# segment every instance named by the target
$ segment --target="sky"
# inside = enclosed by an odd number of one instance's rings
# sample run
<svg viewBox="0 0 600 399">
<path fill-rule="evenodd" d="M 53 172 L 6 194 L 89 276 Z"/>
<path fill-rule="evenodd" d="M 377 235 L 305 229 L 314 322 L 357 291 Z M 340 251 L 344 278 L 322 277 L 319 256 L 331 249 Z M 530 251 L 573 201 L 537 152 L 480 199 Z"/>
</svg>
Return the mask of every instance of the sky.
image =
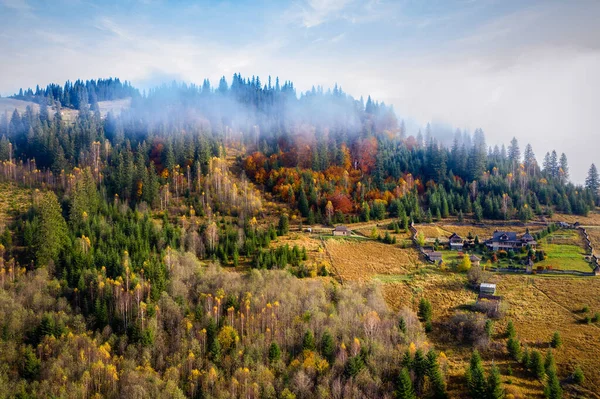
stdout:
<svg viewBox="0 0 600 399">
<path fill-rule="evenodd" d="M 328 0 L 198 1 L 134 0 L 106 1 L 66 0 L 0 0 L 0 93 L 4 96 L 26 87 L 82 78 L 118 77 L 144 89 L 173 80 L 200 83 L 206 76 L 214 85 L 222 75 L 230 81 L 234 72 L 246 76 L 259 75 L 264 82 L 269 75 L 293 82 L 298 90 L 307 90 L 314 86 L 332 87 L 336 83 L 356 98 L 367 95 L 393 105 L 398 117 L 406 120 L 411 134 L 426 124 L 472 130 L 483 128 L 489 145 L 508 143 L 514 135 L 523 149 L 530 142 L 540 163 L 548 150 L 567 153 L 573 182 L 583 183 L 591 162 L 600 164 L 598 128 L 600 121 L 600 0 L 541 1 L 513 0 Z"/>
</svg>

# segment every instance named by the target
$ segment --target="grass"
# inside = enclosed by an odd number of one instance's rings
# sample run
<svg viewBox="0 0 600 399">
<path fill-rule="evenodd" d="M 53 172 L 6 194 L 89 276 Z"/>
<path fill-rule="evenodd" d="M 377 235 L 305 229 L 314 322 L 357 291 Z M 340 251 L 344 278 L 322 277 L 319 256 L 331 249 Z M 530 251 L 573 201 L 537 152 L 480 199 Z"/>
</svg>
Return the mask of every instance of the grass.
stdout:
<svg viewBox="0 0 600 399">
<path fill-rule="evenodd" d="M 340 275 L 344 280 L 368 282 L 375 275 L 405 275 L 417 269 L 422 262 L 417 251 L 413 248 L 402 249 L 399 245 L 385 244 L 368 239 L 357 240 L 339 239 L 325 240 L 326 249 L 331 258 L 333 264 Z"/>
<path fill-rule="evenodd" d="M 372 278 L 383 283 L 398 283 L 412 280 L 412 276 L 410 275 L 391 275 L 377 274 L 372 277 Z"/>
<path fill-rule="evenodd" d="M 545 252 L 546 256 L 545 260 L 535 264 L 536 267 L 546 267 L 550 266 L 554 269 L 567 270 L 573 270 L 587 272 L 592 270 L 590 264 L 584 259 L 586 252 L 583 246 L 583 240 L 578 231 L 574 230 L 558 230 L 539 241 L 539 248 Z"/>
</svg>

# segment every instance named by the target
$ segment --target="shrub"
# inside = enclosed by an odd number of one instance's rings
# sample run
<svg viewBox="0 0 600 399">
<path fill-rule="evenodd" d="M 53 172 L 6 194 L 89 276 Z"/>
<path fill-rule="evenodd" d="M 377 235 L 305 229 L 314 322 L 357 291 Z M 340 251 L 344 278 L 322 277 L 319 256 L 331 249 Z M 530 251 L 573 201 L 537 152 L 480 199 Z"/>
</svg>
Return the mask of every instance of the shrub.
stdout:
<svg viewBox="0 0 600 399">
<path fill-rule="evenodd" d="M 577 366 L 574 372 L 572 377 L 574 382 L 575 383 L 580 385 L 585 381 L 585 377 L 583 372 L 579 365 Z"/>
</svg>

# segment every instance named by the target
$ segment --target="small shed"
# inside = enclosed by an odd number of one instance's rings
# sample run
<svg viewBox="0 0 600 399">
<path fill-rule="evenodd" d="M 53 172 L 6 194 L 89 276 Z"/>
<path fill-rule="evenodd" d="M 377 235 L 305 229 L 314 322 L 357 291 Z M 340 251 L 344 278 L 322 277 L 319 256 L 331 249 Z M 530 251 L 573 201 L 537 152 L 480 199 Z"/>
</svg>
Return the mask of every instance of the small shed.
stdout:
<svg viewBox="0 0 600 399">
<path fill-rule="evenodd" d="M 427 253 L 427 255 L 430 261 L 437 263 L 443 260 L 442 253 L 440 252 L 435 251 Z"/>
<path fill-rule="evenodd" d="M 495 295 L 496 291 L 496 284 L 485 283 L 481 283 L 480 286 L 480 295 Z"/>
<path fill-rule="evenodd" d="M 480 266 L 480 264 L 481 258 L 475 255 L 470 255 L 470 259 L 472 266 Z"/>
<path fill-rule="evenodd" d="M 347 236 L 351 235 L 351 231 L 345 226 L 341 225 L 339 226 L 337 226 L 333 229 L 332 234 L 335 236 Z"/>
</svg>

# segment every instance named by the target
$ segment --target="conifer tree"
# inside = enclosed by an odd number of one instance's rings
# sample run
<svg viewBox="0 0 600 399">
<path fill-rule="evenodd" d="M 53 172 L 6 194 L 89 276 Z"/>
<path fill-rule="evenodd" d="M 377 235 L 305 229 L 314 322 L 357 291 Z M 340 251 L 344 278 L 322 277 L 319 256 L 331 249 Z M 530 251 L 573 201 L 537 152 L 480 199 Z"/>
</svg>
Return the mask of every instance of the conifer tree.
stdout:
<svg viewBox="0 0 600 399">
<path fill-rule="evenodd" d="M 491 369 L 488 376 L 487 385 L 487 399 L 504 399 L 504 391 L 502 387 L 501 379 L 500 374 L 498 367 L 494 364 Z"/>
<path fill-rule="evenodd" d="M 412 382 L 407 368 L 404 367 L 400 372 L 396 384 L 396 399 L 416 399 L 416 397 Z"/>
<path fill-rule="evenodd" d="M 487 388 L 487 384 L 482 363 L 481 358 L 478 351 L 474 350 L 472 354 L 469 367 L 467 371 L 467 380 L 468 388 L 471 398 L 475 399 L 484 398 L 486 397 L 488 392 Z"/>
</svg>

